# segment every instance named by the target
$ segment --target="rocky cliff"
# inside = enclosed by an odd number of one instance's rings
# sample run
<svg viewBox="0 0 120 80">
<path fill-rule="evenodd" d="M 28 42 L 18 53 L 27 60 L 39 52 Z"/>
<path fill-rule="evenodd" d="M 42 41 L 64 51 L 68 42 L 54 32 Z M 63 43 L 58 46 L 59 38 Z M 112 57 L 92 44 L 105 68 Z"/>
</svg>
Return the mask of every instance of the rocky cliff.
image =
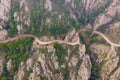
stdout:
<svg viewBox="0 0 120 80">
<path fill-rule="evenodd" d="M 0 0 L 0 80 L 120 80 L 120 54 L 119 56 L 120 50 L 120 10 L 120 0 Z M 26 34 L 33 35 L 34 37 L 30 36 L 30 38 L 26 37 L 18 38 L 16 37 Z M 38 44 L 43 42 L 48 44 Z M 100 32 L 97 34 L 95 34 L 95 31 Z M 16 40 L 12 40 L 13 37 Z"/>
</svg>

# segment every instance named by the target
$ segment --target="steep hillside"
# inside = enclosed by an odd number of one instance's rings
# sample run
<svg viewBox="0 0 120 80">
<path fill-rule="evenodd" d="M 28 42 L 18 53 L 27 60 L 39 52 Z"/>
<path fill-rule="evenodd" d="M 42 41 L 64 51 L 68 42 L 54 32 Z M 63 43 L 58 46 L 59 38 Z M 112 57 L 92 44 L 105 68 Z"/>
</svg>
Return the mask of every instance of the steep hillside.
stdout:
<svg viewBox="0 0 120 80">
<path fill-rule="evenodd" d="M 0 80 L 120 80 L 120 59 L 119 61 L 120 55 L 120 0 L 0 0 Z"/>
</svg>

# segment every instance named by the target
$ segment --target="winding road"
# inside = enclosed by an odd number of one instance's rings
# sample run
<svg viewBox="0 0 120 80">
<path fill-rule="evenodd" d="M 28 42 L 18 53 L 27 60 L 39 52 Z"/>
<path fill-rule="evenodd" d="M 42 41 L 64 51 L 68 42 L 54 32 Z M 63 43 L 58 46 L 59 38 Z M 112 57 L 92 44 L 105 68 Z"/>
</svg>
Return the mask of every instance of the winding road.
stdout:
<svg viewBox="0 0 120 80">
<path fill-rule="evenodd" d="M 105 35 L 97 31 L 95 31 L 94 30 L 93 35 L 94 33 L 102 36 L 109 44 L 113 46 L 120 47 L 120 44 L 113 43 L 113 42 L 108 39 Z"/>
<path fill-rule="evenodd" d="M 69 42 L 61 40 L 57 40 L 45 42 L 41 41 L 39 38 L 32 34 L 23 34 L 25 35 L 21 35 L 10 38 L 6 40 L 0 41 L 0 43 L 5 43 L 13 41 L 17 39 L 26 37 L 30 37 L 34 38 L 36 42 L 40 45 L 42 44 L 43 45 L 50 44 L 55 42 L 62 43 L 70 45 L 75 45 L 80 44 L 79 39 L 75 42 Z"/>
<path fill-rule="evenodd" d="M 45 45 L 50 44 L 55 42 L 62 43 L 70 45 L 75 45 L 80 44 L 79 39 L 75 42 L 69 42 L 62 40 L 56 40 L 45 42 L 40 40 L 39 38 L 32 34 L 23 34 L 25 35 L 20 35 L 10 38 L 6 40 L 0 41 L 0 43 L 5 43 L 13 41 L 17 39 L 26 37 L 30 37 L 34 38 L 36 42 L 40 45 Z M 93 31 L 93 34 L 96 34 L 100 35 L 112 46 L 120 47 L 120 44 L 116 44 L 109 40 L 105 35 L 100 32 L 96 31 Z"/>
</svg>

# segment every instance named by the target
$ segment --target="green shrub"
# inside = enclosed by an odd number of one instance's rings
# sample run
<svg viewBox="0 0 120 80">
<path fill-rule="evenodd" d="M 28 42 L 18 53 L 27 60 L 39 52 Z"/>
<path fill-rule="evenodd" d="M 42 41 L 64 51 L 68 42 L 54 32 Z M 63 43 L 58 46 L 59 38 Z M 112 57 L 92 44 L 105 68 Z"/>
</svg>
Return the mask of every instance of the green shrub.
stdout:
<svg viewBox="0 0 120 80">
<path fill-rule="evenodd" d="M 64 59 L 66 54 L 66 50 L 63 48 L 61 44 L 56 43 L 55 42 L 54 47 L 56 51 L 57 52 L 55 52 L 57 56 L 57 60 L 60 66 L 61 65 L 64 63 Z"/>
</svg>

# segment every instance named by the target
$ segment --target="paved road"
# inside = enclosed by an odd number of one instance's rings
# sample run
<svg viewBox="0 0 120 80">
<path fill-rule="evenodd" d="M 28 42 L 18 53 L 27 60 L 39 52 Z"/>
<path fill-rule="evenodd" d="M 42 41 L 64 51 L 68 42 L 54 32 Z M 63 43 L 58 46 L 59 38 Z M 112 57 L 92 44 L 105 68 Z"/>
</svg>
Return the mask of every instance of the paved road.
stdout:
<svg viewBox="0 0 120 80">
<path fill-rule="evenodd" d="M 113 46 L 120 47 L 120 44 L 113 43 L 113 42 L 108 39 L 105 35 L 97 31 L 94 31 L 93 33 L 101 35 L 109 44 Z"/>
<path fill-rule="evenodd" d="M 20 35 L 10 38 L 6 40 L 0 41 L 0 43 L 5 43 L 13 41 L 17 39 L 26 37 L 30 37 L 34 38 L 36 42 L 40 45 L 40 44 L 44 45 L 54 43 L 55 42 L 62 43 L 70 45 L 75 45 L 80 44 L 79 39 L 75 42 L 68 42 L 61 40 L 57 40 L 45 42 L 40 40 L 39 38 L 32 34 L 23 34 L 25 35 Z"/>
</svg>

